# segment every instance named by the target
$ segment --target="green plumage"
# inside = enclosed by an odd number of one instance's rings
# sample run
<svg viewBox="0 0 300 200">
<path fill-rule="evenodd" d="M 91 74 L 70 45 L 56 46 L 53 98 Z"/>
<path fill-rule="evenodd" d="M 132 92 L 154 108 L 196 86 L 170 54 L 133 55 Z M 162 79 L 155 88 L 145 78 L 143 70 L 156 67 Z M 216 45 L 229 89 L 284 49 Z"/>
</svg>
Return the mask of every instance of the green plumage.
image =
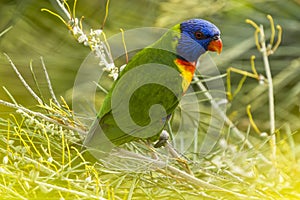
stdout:
<svg viewBox="0 0 300 200">
<path fill-rule="evenodd" d="M 220 53 L 222 50 L 222 42 L 220 38 L 220 31 L 216 26 L 208 21 L 201 19 L 190 19 L 175 26 L 163 35 L 157 42 L 137 53 L 127 65 L 113 85 L 105 99 L 101 109 L 86 138 L 83 146 L 97 150 L 96 156 L 99 151 L 110 151 L 113 146 L 120 145 L 138 139 L 157 139 L 168 119 L 173 112 L 180 101 L 181 97 L 188 87 L 195 71 L 197 61 L 200 56 L 207 51 L 214 51 Z M 142 35 L 137 36 L 142 38 Z"/>
<path fill-rule="evenodd" d="M 85 141 L 85 146 L 97 148 L 106 147 L 106 143 L 111 142 L 115 145 L 119 145 L 140 138 L 151 138 L 156 139 L 159 135 L 167 121 L 167 117 L 172 113 L 178 104 L 183 93 L 182 84 L 182 77 L 177 67 L 174 62 L 176 58 L 176 47 L 180 34 L 179 25 L 169 30 L 162 38 L 152 45 L 136 54 L 121 73 L 119 77 L 114 83 L 111 89 L 107 95 L 95 122 L 92 127 Z"/>
</svg>

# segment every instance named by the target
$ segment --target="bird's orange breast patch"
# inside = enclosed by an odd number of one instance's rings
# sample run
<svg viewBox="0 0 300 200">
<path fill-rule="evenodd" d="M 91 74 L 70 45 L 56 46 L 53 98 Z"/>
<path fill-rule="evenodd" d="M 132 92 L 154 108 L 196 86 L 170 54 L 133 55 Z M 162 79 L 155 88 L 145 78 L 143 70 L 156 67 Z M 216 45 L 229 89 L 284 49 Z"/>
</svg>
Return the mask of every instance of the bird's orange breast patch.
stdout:
<svg viewBox="0 0 300 200">
<path fill-rule="evenodd" d="M 182 78 L 183 77 L 182 86 L 184 93 L 187 90 L 192 80 L 196 67 L 196 63 L 194 61 L 193 63 L 182 60 L 177 58 L 174 62 L 178 68 L 181 73 Z"/>
</svg>

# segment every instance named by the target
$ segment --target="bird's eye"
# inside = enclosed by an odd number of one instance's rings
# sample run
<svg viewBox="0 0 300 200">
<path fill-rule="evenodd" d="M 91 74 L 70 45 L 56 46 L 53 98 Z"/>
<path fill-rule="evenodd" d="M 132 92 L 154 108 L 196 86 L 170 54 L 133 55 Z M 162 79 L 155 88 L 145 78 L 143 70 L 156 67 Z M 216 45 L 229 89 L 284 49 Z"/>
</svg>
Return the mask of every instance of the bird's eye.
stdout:
<svg viewBox="0 0 300 200">
<path fill-rule="evenodd" d="M 195 35 L 195 38 L 200 40 L 201 39 L 205 39 L 206 38 L 204 34 L 200 31 L 196 31 L 194 35 Z"/>
</svg>

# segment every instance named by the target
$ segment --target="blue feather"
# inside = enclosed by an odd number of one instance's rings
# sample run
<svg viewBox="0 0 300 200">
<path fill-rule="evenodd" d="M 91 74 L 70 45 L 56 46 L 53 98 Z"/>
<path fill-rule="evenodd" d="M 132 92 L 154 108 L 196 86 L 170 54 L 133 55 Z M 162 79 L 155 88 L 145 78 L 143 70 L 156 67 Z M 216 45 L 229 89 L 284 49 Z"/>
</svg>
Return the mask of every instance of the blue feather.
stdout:
<svg viewBox="0 0 300 200">
<path fill-rule="evenodd" d="M 213 39 L 214 36 L 219 36 L 220 32 L 218 28 L 213 24 L 205 20 L 199 19 L 191 19 L 180 24 L 181 37 L 180 38 L 178 42 L 177 51 L 178 56 L 190 62 L 195 62 L 200 56 L 201 55 L 206 52 L 209 44 Z M 197 39 L 195 35 L 196 31 L 200 31 L 203 35 L 203 39 Z"/>
</svg>

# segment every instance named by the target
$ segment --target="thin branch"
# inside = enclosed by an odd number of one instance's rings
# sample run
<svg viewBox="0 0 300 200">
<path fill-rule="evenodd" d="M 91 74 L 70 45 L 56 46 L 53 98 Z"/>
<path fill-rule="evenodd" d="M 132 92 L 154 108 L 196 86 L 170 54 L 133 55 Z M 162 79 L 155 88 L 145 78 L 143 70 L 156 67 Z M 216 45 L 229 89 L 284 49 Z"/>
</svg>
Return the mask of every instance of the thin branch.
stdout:
<svg viewBox="0 0 300 200">
<path fill-rule="evenodd" d="M 9 193 L 20 199 L 27 200 L 29 200 L 21 194 L 17 193 L 16 191 L 12 189 L 10 185 L 6 185 L 8 186 L 1 184 L 0 183 L 0 188 L 3 188 L 3 191 L 6 191 L 5 194 L 9 194 Z"/>
<path fill-rule="evenodd" d="M 209 100 L 212 106 L 216 109 L 218 113 L 225 122 L 229 127 L 230 129 L 231 127 L 233 131 L 241 140 L 245 140 L 246 139 L 243 134 L 239 131 L 233 123 L 220 108 L 213 98 L 209 92 L 203 84 L 199 79 L 199 78 L 195 76 L 194 79 L 198 87 L 202 90 L 204 94 Z M 253 145 L 249 142 L 251 141 L 246 140 L 246 144 L 249 148 L 253 148 Z"/>
<path fill-rule="evenodd" d="M 33 68 L 32 59 L 30 62 L 30 69 L 32 77 L 35 83 L 35 85 L 39 93 L 40 97 L 43 101 L 44 102 L 45 102 L 45 98 L 43 96 L 40 88 L 38 82 L 37 78 L 34 72 Z"/>
<path fill-rule="evenodd" d="M 244 141 L 247 147 L 251 149 L 255 147 L 253 145 L 244 135 L 244 134 L 239 131 L 239 130 L 233 123 L 220 108 L 213 98 L 209 92 L 197 76 L 194 76 L 194 79 L 197 85 L 204 93 L 204 94 L 209 100 L 214 109 L 216 110 L 220 117 L 224 120 L 227 125 L 235 134 L 238 137 L 243 141 Z M 259 153 L 258 155 L 260 156 L 262 160 L 263 160 L 267 163 L 270 163 L 270 161 L 263 155 Z"/>
<path fill-rule="evenodd" d="M 41 113 L 32 111 L 28 109 L 18 105 L 10 103 L 11 102 L 5 102 L 7 101 L 0 100 L 0 104 L 14 109 L 23 111 L 23 112 L 31 115 L 36 116 L 49 122 L 63 127 L 70 130 L 77 132 L 82 135 L 82 134 L 84 135 L 87 133 L 81 129 L 75 128 L 77 127 L 67 126 L 57 121 Z"/>
<path fill-rule="evenodd" d="M 232 191 L 219 187 L 197 178 L 185 172 L 174 167 L 163 161 L 156 160 L 133 152 L 130 152 L 120 148 L 118 148 L 118 149 L 114 154 L 119 157 L 125 156 L 126 159 L 131 158 L 136 159 L 147 162 L 147 163 L 151 163 L 153 167 L 153 169 L 160 171 L 162 170 L 160 169 L 166 169 L 172 173 L 173 174 L 182 178 L 186 181 L 192 184 L 197 187 L 200 187 L 204 189 L 211 190 L 219 191 L 231 194 L 241 198 L 248 198 L 246 195 Z"/>
<path fill-rule="evenodd" d="M 68 194 L 72 194 L 78 196 L 91 198 L 96 199 L 104 199 L 102 197 L 90 194 L 76 190 L 71 189 L 59 186 L 53 184 L 45 183 L 44 181 L 40 181 L 34 180 L 33 182 L 41 186 L 45 186 L 43 187 L 54 189 L 58 191 L 64 192 Z M 32 182 L 32 180 L 28 178 L 22 177 L 22 179 L 28 182 Z"/>
<path fill-rule="evenodd" d="M 263 56 L 263 60 L 266 73 L 266 75 L 268 83 L 268 89 L 269 107 L 270 127 L 270 133 L 271 137 L 270 141 L 272 149 L 272 156 L 275 161 L 276 159 L 276 145 L 275 126 L 275 113 L 274 100 L 273 83 L 272 76 L 269 63 L 268 56 L 267 47 L 266 47 L 264 30 L 262 25 L 260 25 L 260 35 L 261 51 Z"/>
<path fill-rule="evenodd" d="M 66 3 L 62 3 L 60 0 L 56 0 L 56 2 L 61 9 L 64 13 L 68 19 L 69 20 L 71 20 L 71 16 L 69 12 L 64 5 Z M 63 2 L 65 2 L 64 0 Z"/>
<path fill-rule="evenodd" d="M 54 103 L 60 108 L 61 108 L 61 106 L 57 99 L 53 90 L 51 82 L 46 68 L 44 61 L 42 57 L 40 57 L 42 65 L 43 70 L 47 81 L 48 87 L 50 93 L 52 98 L 53 98 Z"/>
<path fill-rule="evenodd" d="M 18 103 L 17 102 L 11 93 L 7 90 L 5 86 L 3 86 L 4 91 L 5 91 L 13 103 L 17 105 Z"/>
<path fill-rule="evenodd" d="M 5 29 L 5 30 L 0 33 L 0 37 L 1 37 L 6 33 L 14 27 L 12 26 L 9 27 Z"/>
<path fill-rule="evenodd" d="M 92 82 L 102 91 L 106 94 L 108 94 L 108 91 L 102 86 L 98 83 L 94 81 Z"/>
<path fill-rule="evenodd" d="M 42 98 L 41 100 L 38 96 L 31 88 L 27 83 L 23 77 L 20 73 L 17 68 L 12 61 L 9 56 L 5 53 L 4 54 L 8 60 L 11 66 L 17 75 L 19 79 L 20 79 L 22 83 L 25 87 L 30 93 L 38 102 L 39 104 L 43 104 Z"/>
</svg>

